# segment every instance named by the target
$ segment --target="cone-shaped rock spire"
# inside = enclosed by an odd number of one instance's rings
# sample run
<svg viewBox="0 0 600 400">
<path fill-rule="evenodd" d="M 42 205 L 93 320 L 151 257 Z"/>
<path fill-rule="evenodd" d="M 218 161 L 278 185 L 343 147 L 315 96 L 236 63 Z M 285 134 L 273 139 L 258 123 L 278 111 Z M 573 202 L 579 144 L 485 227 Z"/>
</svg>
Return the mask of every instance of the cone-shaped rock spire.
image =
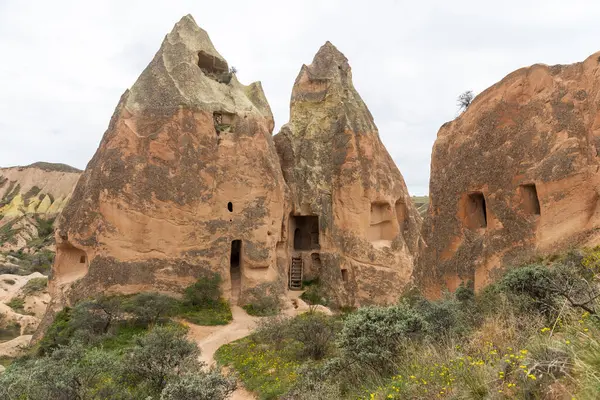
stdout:
<svg viewBox="0 0 600 400">
<path fill-rule="evenodd" d="M 293 207 L 290 219 L 291 232 L 302 234 L 307 217 L 318 218 L 318 246 L 314 246 L 316 256 L 300 252 L 295 244 L 289 246 L 293 257 L 302 257 L 304 264 L 309 264 L 312 277 L 319 277 L 328 287 L 332 296 L 341 304 L 356 305 L 362 303 L 396 301 L 399 291 L 410 278 L 420 238 L 419 232 L 421 220 L 411 201 L 402 176 L 381 141 L 371 114 L 352 84 L 351 70 L 347 58 L 328 41 L 315 55 L 312 64 L 303 66 L 294 84 L 291 101 L 290 122 L 274 137 L 285 179 L 291 191 Z"/>
</svg>

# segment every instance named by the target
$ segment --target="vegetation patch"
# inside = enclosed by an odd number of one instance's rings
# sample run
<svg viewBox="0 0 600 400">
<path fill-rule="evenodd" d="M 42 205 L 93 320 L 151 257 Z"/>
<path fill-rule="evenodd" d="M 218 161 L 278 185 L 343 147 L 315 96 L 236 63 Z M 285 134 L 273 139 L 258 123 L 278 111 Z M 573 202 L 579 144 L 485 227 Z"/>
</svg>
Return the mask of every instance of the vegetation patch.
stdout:
<svg viewBox="0 0 600 400">
<path fill-rule="evenodd" d="M 48 282 L 48 278 L 44 277 L 36 278 L 31 279 L 22 287 L 21 291 L 23 295 L 27 296 L 45 291 L 47 288 Z"/>
<path fill-rule="evenodd" d="M 24 314 L 24 308 L 25 302 L 23 298 L 17 297 L 13 297 L 10 301 L 6 303 L 6 305 L 13 309 L 16 313 Z"/>
<path fill-rule="evenodd" d="M 272 316 L 278 314 L 282 307 L 280 286 L 275 283 L 263 283 L 247 290 L 243 293 L 242 298 L 244 303 L 243 307 L 249 315 L 258 316 Z"/>
<path fill-rule="evenodd" d="M 227 301 L 221 299 L 209 306 L 194 306 L 186 302 L 181 303 L 177 310 L 177 316 L 197 325 L 209 326 L 216 325 L 225 325 L 232 321 L 233 318 L 229 304 Z"/>
<path fill-rule="evenodd" d="M 600 248 L 569 253 L 509 270 L 497 282 L 476 295 L 467 283 L 436 301 L 427 300 L 416 290 L 408 290 L 395 305 L 384 307 L 363 307 L 339 317 L 329 317 L 311 312 L 295 318 L 275 317 L 264 320 L 252 336 L 220 348 L 216 355 L 218 362 L 236 370 L 247 387 L 257 392 L 261 399 L 280 398 L 291 400 L 378 399 L 526 399 L 561 398 L 594 399 L 600 391 L 600 308 Z"/>
<path fill-rule="evenodd" d="M 267 400 L 276 399 L 287 392 L 297 379 L 297 371 L 301 364 L 293 359 L 293 354 L 272 348 L 267 345 L 257 342 L 251 338 L 245 338 L 221 347 L 214 355 L 219 364 L 233 367 L 248 390 L 256 392 L 261 400 Z"/>
</svg>

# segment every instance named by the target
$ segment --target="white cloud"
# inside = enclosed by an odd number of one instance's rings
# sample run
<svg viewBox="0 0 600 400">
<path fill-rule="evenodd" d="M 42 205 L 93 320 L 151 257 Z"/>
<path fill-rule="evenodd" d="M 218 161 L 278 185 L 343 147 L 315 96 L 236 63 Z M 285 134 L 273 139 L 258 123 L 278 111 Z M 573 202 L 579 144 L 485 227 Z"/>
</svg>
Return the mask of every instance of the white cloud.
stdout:
<svg viewBox="0 0 600 400">
<path fill-rule="evenodd" d="M 399 166 L 412 193 L 427 193 L 431 147 L 440 124 L 456 116 L 456 95 L 468 89 L 480 92 L 517 68 L 539 62 L 551 64 L 577 62 L 598 50 L 600 4 L 594 1 L 510 0 L 495 3 L 476 1 L 340 1 L 309 0 L 294 3 L 275 1 L 120 1 L 83 2 L 77 1 L 0 1 L 0 165 L 21 165 L 40 160 L 66 163 L 83 168 L 94 153 L 122 92 L 131 85 L 156 52 L 164 36 L 183 15 L 191 12 L 198 24 L 208 31 L 216 47 L 230 63 L 238 68 L 240 80 L 246 83 L 261 79 L 279 127 L 288 120 L 291 88 L 301 65 L 309 62 L 325 40 L 330 40 L 349 58 L 356 87 L 374 115 L 383 141 Z"/>
</svg>

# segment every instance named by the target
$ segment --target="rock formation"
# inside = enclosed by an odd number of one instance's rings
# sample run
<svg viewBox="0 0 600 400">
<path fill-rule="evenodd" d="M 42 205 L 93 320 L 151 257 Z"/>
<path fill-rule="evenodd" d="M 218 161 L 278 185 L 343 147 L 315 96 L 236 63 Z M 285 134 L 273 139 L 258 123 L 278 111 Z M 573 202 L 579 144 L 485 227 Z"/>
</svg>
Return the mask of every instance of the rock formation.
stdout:
<svg viewBox="0 0 600 400">
<path fill-rule="evenodd" d="M 81 171 L 67 165 L 38 162 L 28 166 L 4 168 L 0 168 L 0 251 L 15 251 L 25 249 L 31 240 L 38 238 L 38 219 L 52 220 L 60 213 L 67 202 L 80 175 Z"/>
<path fill-rule="evenodd" d="M 209 271 L 218 272 L 223 279 L 226 297 L 236 298 L 237 294 L 262 282 L 281 281 L 276 261 L 276 244 L 280 239 L 285 196 L 285 186 L 272 138 L 273 118 L 260 84 L 242 85 L 230 71 L 227 63 L 213 46 L 206 32 L 198 27 L 190 15 L 180 20 L 166 37 L 156 55 L 132 87 L 123 94 L 98 149 L 75 188 L 72 198 L 59 218 L 57 233 L 57 252 L 50 289 L 54 296 L 50 313 L 65 304 L 96 293 L 129 293 L 147 290 L 176 293 Z"/>
<path fill-rule="evenodd" d="M 372 116 L 352 84 L 351 70 L 347 58 L 328 41 L 316 54 L 311 65 L 303 66 L 293 87 L 290 120 L 274 138 L 285 179 L 290 189 L 292 200 L 292 208 L 285 221 L 286 248 L 289 259 L 288 265 L 302 265 L 305 279 L 318 278 L 327 288 L 329 295 L 342 305 L 355 305 L 373 303 L 390 303 L 396 301 L 401 290 L 411 277 L 414 258 L 419 247 L 421 219 L 412 202 L 402 176 L 381 141 Z"/>
<path fill-rule="evenodd" d="M 427 245 L 415 276 L 431 296 L 438 296 L 444 287 L 454 290 L 461 282 L 472 282 L 478 290 L 493 280 L 498 267 L 525 261 L 533 255 L 564 250 L 573 245 L 599 244 L 600 210 L 599 204 L 600 168 L 600 52 L 580 63 L 564 66 L 535 65 L 515 71 L 479 95 L 461 116 L 440 128 L 433 150 L 431 168 L 429 220 L 425 225 L 424 235 Z"/>
</svg>

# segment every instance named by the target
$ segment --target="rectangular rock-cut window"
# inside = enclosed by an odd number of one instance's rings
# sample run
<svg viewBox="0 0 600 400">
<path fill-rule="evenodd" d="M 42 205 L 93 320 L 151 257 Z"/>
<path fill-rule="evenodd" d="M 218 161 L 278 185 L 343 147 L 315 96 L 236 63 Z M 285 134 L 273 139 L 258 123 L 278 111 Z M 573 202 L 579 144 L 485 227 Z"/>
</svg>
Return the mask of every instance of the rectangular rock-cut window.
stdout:
<svg viewBox="0 0 600 400">
<path fill-rule="evenodd" d="M 218 74 L 227 73 L 229 69 L 227 63 L 220 59 L 208 53 L 203 51 L 199 51 L 198 56 L 198 65 L 202 71 L 208 74 Z"/>
<path fill-rule="evenodd" d="M 385 202 L 375 202 L 371 204 L 370 215 L 370 225 L 367 234 L 368 240 L 374 242 L 382 240 L 389 241 L 393 240 L 397 234 L 397 227 L 393 222 L 393 212 L 389 203 Z"/>
<path fill-rule="evenodd" d="M 486 203 L 484 195 L 482 192 L 474 192 L 469 194 L 468 194 L 464 203 L 464 224 L 470 229 L 478 229 L 487 227 L 487 216 Z"/>
<path fill-rule="evenodd" d="M 541 215 L 541 209 L 539 199 L 537 192 L 536 185 L 532 183 L 533 184 L 529 184 L 521 185 L 520 188 L 522 200 L 526 213 L 534 215 Z"/>
<path fill-rule="evenodd" d="M 347 269 L 341 269 L 341 273 L 342 279 L 343 282 L 347 282 L 348 280 L 348 273 Z"/>
<path fill-rule="evenodd" d="M 320 248 L 319 241 L 319 229 L 318 216 L 311 215 L 309 216 L 291 216 L 291 221 L 294 228 L 294 250 L 312 250 Z"/>
<path fill-rule="evenodd" d="M 86 261 L 86 257 L 87 256 L 83 255 L 81 256 L 80 257 L 80 263 L 85 263 Z"/>
<path fill-rule="evenodd" d="M 215 130 L 218 136 L 221 133 L 234 132 L 235 128 L 236 114 L 220 111 L 222 112 L 213 112 L 213 119 Z"/>
<path fill-rule="evenodd" d="M 232 301 L 237 301 L 241 290 L 241 278 L 242 248 L 242 240 L 234 240 L 231 242 L 230 261 L 230 269 L 231 291 Z"/>
</svg>

